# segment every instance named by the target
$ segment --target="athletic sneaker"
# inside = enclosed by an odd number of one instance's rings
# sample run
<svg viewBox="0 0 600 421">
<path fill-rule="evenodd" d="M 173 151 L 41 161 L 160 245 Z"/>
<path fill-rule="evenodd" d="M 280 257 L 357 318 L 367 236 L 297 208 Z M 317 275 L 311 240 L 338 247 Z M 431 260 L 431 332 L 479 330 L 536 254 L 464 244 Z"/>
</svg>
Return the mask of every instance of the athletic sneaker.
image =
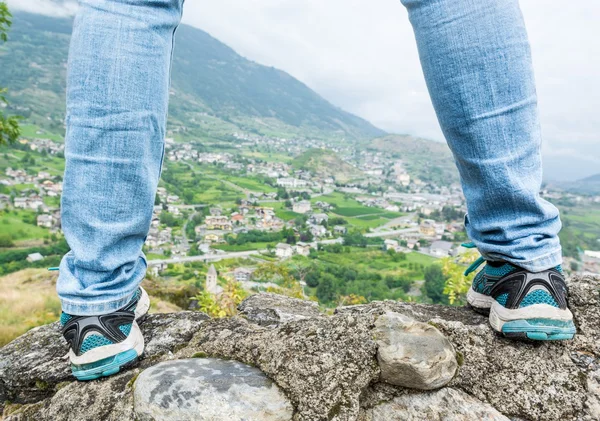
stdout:
<svg viewBox="0 0 600 421">
<path fill-rule="evenodd" d="M 477 311 L 489 314 L 489 320 L 493 329 L 507 337 L 537 340 L 572 340 L 576 332 L 572 312 L 568 309 L 567 296 L 567 289 L 561 266 L 540 272 L 532 273 L 506 262 L 492 262 L 479 258 L 464 274 L 472 274 L 481 264 L 486 263 L 485 267 L 477 274 L 467 295 L 468 302 Z"/>
<path fill-rule="evenodd" d="M 60 319 L 63 335 L 70 345 L 69 357 L 73 375 L 79 380 L 92 380 L 118 373 L 124 367 L 133 364 L 144 351 L 144 340 L 137 322 L 147 314 L 150 303 L 149 298 L 144 289 L 139 287 L 130 303 L 121 309 L 109 314 L 97 316 L 73 316 L 63 312 Z"/>
</svg>

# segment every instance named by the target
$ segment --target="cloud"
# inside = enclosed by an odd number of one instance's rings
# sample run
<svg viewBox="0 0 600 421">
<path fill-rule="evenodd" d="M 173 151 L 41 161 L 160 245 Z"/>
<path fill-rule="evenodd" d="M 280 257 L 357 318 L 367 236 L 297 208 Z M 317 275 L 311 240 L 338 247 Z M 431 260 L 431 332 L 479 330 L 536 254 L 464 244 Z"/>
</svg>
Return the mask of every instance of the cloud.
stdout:
<svg viewBox="0 0 600 421">
<path fill-rule="evenodd" d="M 56 17 L 68 17 L 72 16 L 76 13 L 78 6 L 77 1 L 73 0 L 60 1 L 46 0 L 5 0 L 5 1 L 13 11 L 22 11 Z"/>
</svg>

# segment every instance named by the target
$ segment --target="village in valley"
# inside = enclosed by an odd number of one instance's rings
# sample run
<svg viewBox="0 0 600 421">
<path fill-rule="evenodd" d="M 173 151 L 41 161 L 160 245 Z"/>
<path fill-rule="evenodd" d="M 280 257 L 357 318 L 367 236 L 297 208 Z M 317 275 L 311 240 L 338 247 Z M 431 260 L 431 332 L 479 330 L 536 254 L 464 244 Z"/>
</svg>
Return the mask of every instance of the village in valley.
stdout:
<svg viewBox="0 0 600 421">
<path fill-rule="evenodd" d="M 219 296 L 227 282 L 234 281 L 246 291 L 271 290 L 282 286 L 282 277 L 279 273 L 265 275 L 264 265 L 285 267 L 296 279 L 305 297 L 313 296 L 324 304 L 335 304 L 349 297 L 359 301 L 386 298 L 436 302 L 444 287 L 425 288 L 428 268 L 442 259 L 464 265 L 462 242 L 469 242 L 464 225 L 466 206 L 460 185 L 454 180 L 441 183 L 420 179 L 409 172 L 402 160 L 383 151 L 302 138 L 287 139 L 232 132 L 233 144 L 212 148 L 204 144 L 167 139 L 162 178 L 158 189 L 151 223 L 144 247 L 151 278 L 192 282 L 197 289 Z M 61 231 L 60 200 L 64 162 L 64 143 L 46 138 L 41 130 L 0 151 L 0 210 L 4 227 L 0 247 L 27 250 L 26 263 L 4 262 L 4 274 L 13 268 L 55 266 L 65 246 Z M 567 271 L 600 273 L 599 242 L 597 247 L 578 247 L 565 257 Z M 543 196 L 557 203 L 599 209 L 600 197 L 545 190 Z M 347 282 L 330 280 L 331 287 L 324 287 L 320 279 L 339 278 L 336 271 L 344 269 Z"/>
</svg>

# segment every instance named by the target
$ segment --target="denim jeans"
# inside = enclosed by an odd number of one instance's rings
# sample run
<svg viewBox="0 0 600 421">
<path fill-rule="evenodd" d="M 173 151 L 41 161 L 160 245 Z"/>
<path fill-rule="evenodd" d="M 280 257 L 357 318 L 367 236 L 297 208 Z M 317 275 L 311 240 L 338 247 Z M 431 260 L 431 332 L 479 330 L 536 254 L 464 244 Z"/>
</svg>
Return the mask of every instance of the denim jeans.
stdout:
<svg viewBox="0 0 600 421">
<path fill-rule="evenodd" d="M 62 259 L 57 288 L 65 312 L 78 315 L 105 314 L 120 308 L 129 301 L 146 273 L 146 263 L 142 247 L 149 228 L 163 154 L 173 36 L 181 16 L 183 0 L 83 0 L 75 23 L 69 58 L 67 104 L 66 164 L 62 202 L 63 231 L 72 250 Z M 539 197 L 541 183 L 540 132 L 530 52 L 522 17 L 516 0 L 403 0 L 414 28 L 425 76 L 440 123 L 453 153 L 460 172 L 469 212 L 467 232 L 487 260 L 507 260 L 532 271 L 540 271 L 561 263 L 561 251 L 557 235 L 561 226 L 557 209 Z"/>
<path fill-rule="evenodd" d="M 71 250 L 61 261 L 57 289 L 64 312 L 76 315 L 98 315 L 112 312 L 127 304 L 144 278 L 147 266 L 142 247 L 149 229 L 162 164 L 169 90 L 170 68 L 174 34 L 181 18 L 183 0 L 82 0 L 75 21 L 68 62 L 65 167 L 62 201 L 62 227 Z"/>
</svg>

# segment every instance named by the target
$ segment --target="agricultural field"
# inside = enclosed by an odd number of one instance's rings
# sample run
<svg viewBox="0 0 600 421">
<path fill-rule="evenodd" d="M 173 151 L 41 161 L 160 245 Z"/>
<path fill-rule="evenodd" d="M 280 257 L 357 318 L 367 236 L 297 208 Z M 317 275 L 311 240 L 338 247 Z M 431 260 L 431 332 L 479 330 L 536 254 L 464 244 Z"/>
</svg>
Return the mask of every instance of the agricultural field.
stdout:
<svg viewBox="0 0 600 421">
<path fill-rule="evenodd" d="M 41 241 L 50 235 L 50 233 L 47 229 L 36 226 L 36 213 L 32 211 L 18 210 L 4 210 L 0 212 L 0 231 L 2 235 L 10 236 L 17 246 L 20 242 L 31 240 L 37 240 Z"/>
</svg>

